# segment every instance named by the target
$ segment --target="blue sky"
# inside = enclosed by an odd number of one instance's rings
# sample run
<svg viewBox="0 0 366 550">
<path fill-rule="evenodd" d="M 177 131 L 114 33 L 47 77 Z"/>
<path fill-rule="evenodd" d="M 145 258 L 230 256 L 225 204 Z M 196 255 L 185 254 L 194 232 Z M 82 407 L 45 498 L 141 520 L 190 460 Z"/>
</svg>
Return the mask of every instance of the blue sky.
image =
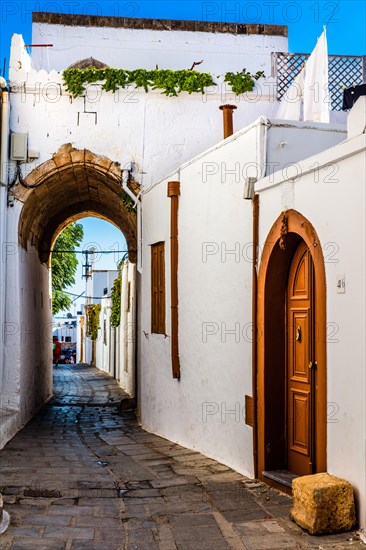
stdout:
<svg viewBox="0 0 366 550">
<path fill-rule="evenodd" d="M 98 251 L 111 251 L 111 254 L 96 254 L 94 269 L 116 269 L 117 264 L 124 254 L 127 249 L 127 245 L 123 234 L 113 225 L 103 220 L 97 218 L 87 217 L 77 221 L 83 225 L 84 231 L 84 238 L 78 250 L 85 250 L 90 248 L 94 248 Z M 82 267 L 84 256 L 78 254 L 79 266 L 75 278 L 75 285 L 66 289 L 69 292 L 80 295 L 85 289 L 85 279 L 82 279 Z M 76 299 L 75 306 L 70 309 L 72 314 L 80 308 L 80 304 L 84 302 L 83 298 Z"/>
<path fill-rule="evenodd" d="M 0 72 L 2 72 L 4 57 L 8 64 L 11 34 L 22 33 L 26 43 L 31 43 L 31 33 L 32 11 L 51 11 L 61 13 L 77 13 L 93 15 L 171 19 L 183 19 L 245 23 L 261 23 L 287 25 L 289 30 L 289 51 L 307 54 L 312 51 L 323 28 L 323 24 L 327 26 L 328 49 L 330 54 L 359 55 L 366 55 L 366 0 L 309 0 L 218 1 L 214 0 L 200 1 L 193 0 L 179 1 L 161 0 L 163 1 L 115 0 L 92 1 L 86 0 L 2 0 L 0 5 L 1 15 Z M 85 248 L 96 242 L 98 249 L 125 249 L 126 245 L 122 234 L 112 225 L 96 218 L 87 218 L 82 221 L 84 228 L 85 237 L 81 248 Z M 117 255 L 113 255 L 102 256 L 98 262 L 97 269 L 115 269 Z M 79 293 L 84 290 L 85 284 L 81 277 L 81 263 L 80 261 L 76 285 L 69 291 Z"/>
</svg>

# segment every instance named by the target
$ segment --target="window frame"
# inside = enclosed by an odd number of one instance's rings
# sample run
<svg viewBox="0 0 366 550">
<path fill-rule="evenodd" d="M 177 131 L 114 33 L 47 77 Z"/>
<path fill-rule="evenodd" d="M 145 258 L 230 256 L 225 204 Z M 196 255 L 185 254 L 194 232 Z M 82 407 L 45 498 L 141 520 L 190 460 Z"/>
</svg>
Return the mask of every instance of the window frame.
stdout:
<svg viewBox="0 0 366 550">
<path fill-rule="evenodd" d="M 160 241 L 151 245 L 151 334 L 166 334 L 166 296 L 165 273 L 165 241 Z"/>
</svg>

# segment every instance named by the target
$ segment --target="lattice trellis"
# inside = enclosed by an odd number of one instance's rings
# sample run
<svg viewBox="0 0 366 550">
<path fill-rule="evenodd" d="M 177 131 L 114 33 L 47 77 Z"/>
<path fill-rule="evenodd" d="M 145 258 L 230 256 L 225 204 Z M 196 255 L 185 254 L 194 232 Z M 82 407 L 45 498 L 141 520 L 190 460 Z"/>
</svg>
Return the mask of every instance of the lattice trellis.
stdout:
<svg viewBox="0 0 366 550">
<path fill-rule="evenodd" d="M 358 56 L 339 56 L 331 55 L 329 58 L 329 90 L 331 98 L 331 106 L 332 110 L 341 110 L 343 102 L 343 89 L 363 83 L 365 58 Z M 277 97 L 279 101 L 283 97 L 293 80 L 299 73 L 304 64 L 308 58 L 310 54 L 295 54 L 275 52 L 272 59 L 273 76 L 277 77 Z"/>
</svg>

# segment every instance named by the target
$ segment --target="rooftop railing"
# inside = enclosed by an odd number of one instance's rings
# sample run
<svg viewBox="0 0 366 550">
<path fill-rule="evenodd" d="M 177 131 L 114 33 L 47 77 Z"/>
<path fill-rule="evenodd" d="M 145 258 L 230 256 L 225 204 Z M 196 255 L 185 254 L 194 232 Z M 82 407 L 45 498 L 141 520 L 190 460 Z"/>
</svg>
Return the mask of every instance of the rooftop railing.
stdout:
<svg viewBox="0 0 366 550">
<path fill-rule="evenodd" d="M 331 109 L 339 111 L 342 110 L 343 98 L 343 89 L 362 84 L 366 77 L 366 57 L 360 56 L 347 56 L 329 55 L 329 91 L 331 99 Z M 277 77 L 277 99 L 281 100 L 295 77 L 297 76 L 310 54 L 273 52 L 272 57 L 272 76 Z"/>
</svg>

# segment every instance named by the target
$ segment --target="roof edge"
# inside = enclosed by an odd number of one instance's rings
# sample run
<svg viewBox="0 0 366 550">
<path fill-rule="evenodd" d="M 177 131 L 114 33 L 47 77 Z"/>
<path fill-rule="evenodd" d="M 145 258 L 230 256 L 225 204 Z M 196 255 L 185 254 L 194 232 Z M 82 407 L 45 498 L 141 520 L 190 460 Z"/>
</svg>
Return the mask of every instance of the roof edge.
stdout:
<svg viewBox="0 0 366 550">
<path fill-rule="evenodd" d="M 288 36 L 288 27 L 282 25 L 254 24 L 201 21 L 136 18 L 121 17 L 111 16 L 68 14 L 48 12 L 38 12 L 36 11 L 32 13 L 32 23 L 38 23 L 69 26 L 96 27 L 123 28 L 128 29 L 140 29 L 162 31 L 182 31 L 195 32 L 224 33 L 238 35 L 251 35 Z"/>
</svg>

